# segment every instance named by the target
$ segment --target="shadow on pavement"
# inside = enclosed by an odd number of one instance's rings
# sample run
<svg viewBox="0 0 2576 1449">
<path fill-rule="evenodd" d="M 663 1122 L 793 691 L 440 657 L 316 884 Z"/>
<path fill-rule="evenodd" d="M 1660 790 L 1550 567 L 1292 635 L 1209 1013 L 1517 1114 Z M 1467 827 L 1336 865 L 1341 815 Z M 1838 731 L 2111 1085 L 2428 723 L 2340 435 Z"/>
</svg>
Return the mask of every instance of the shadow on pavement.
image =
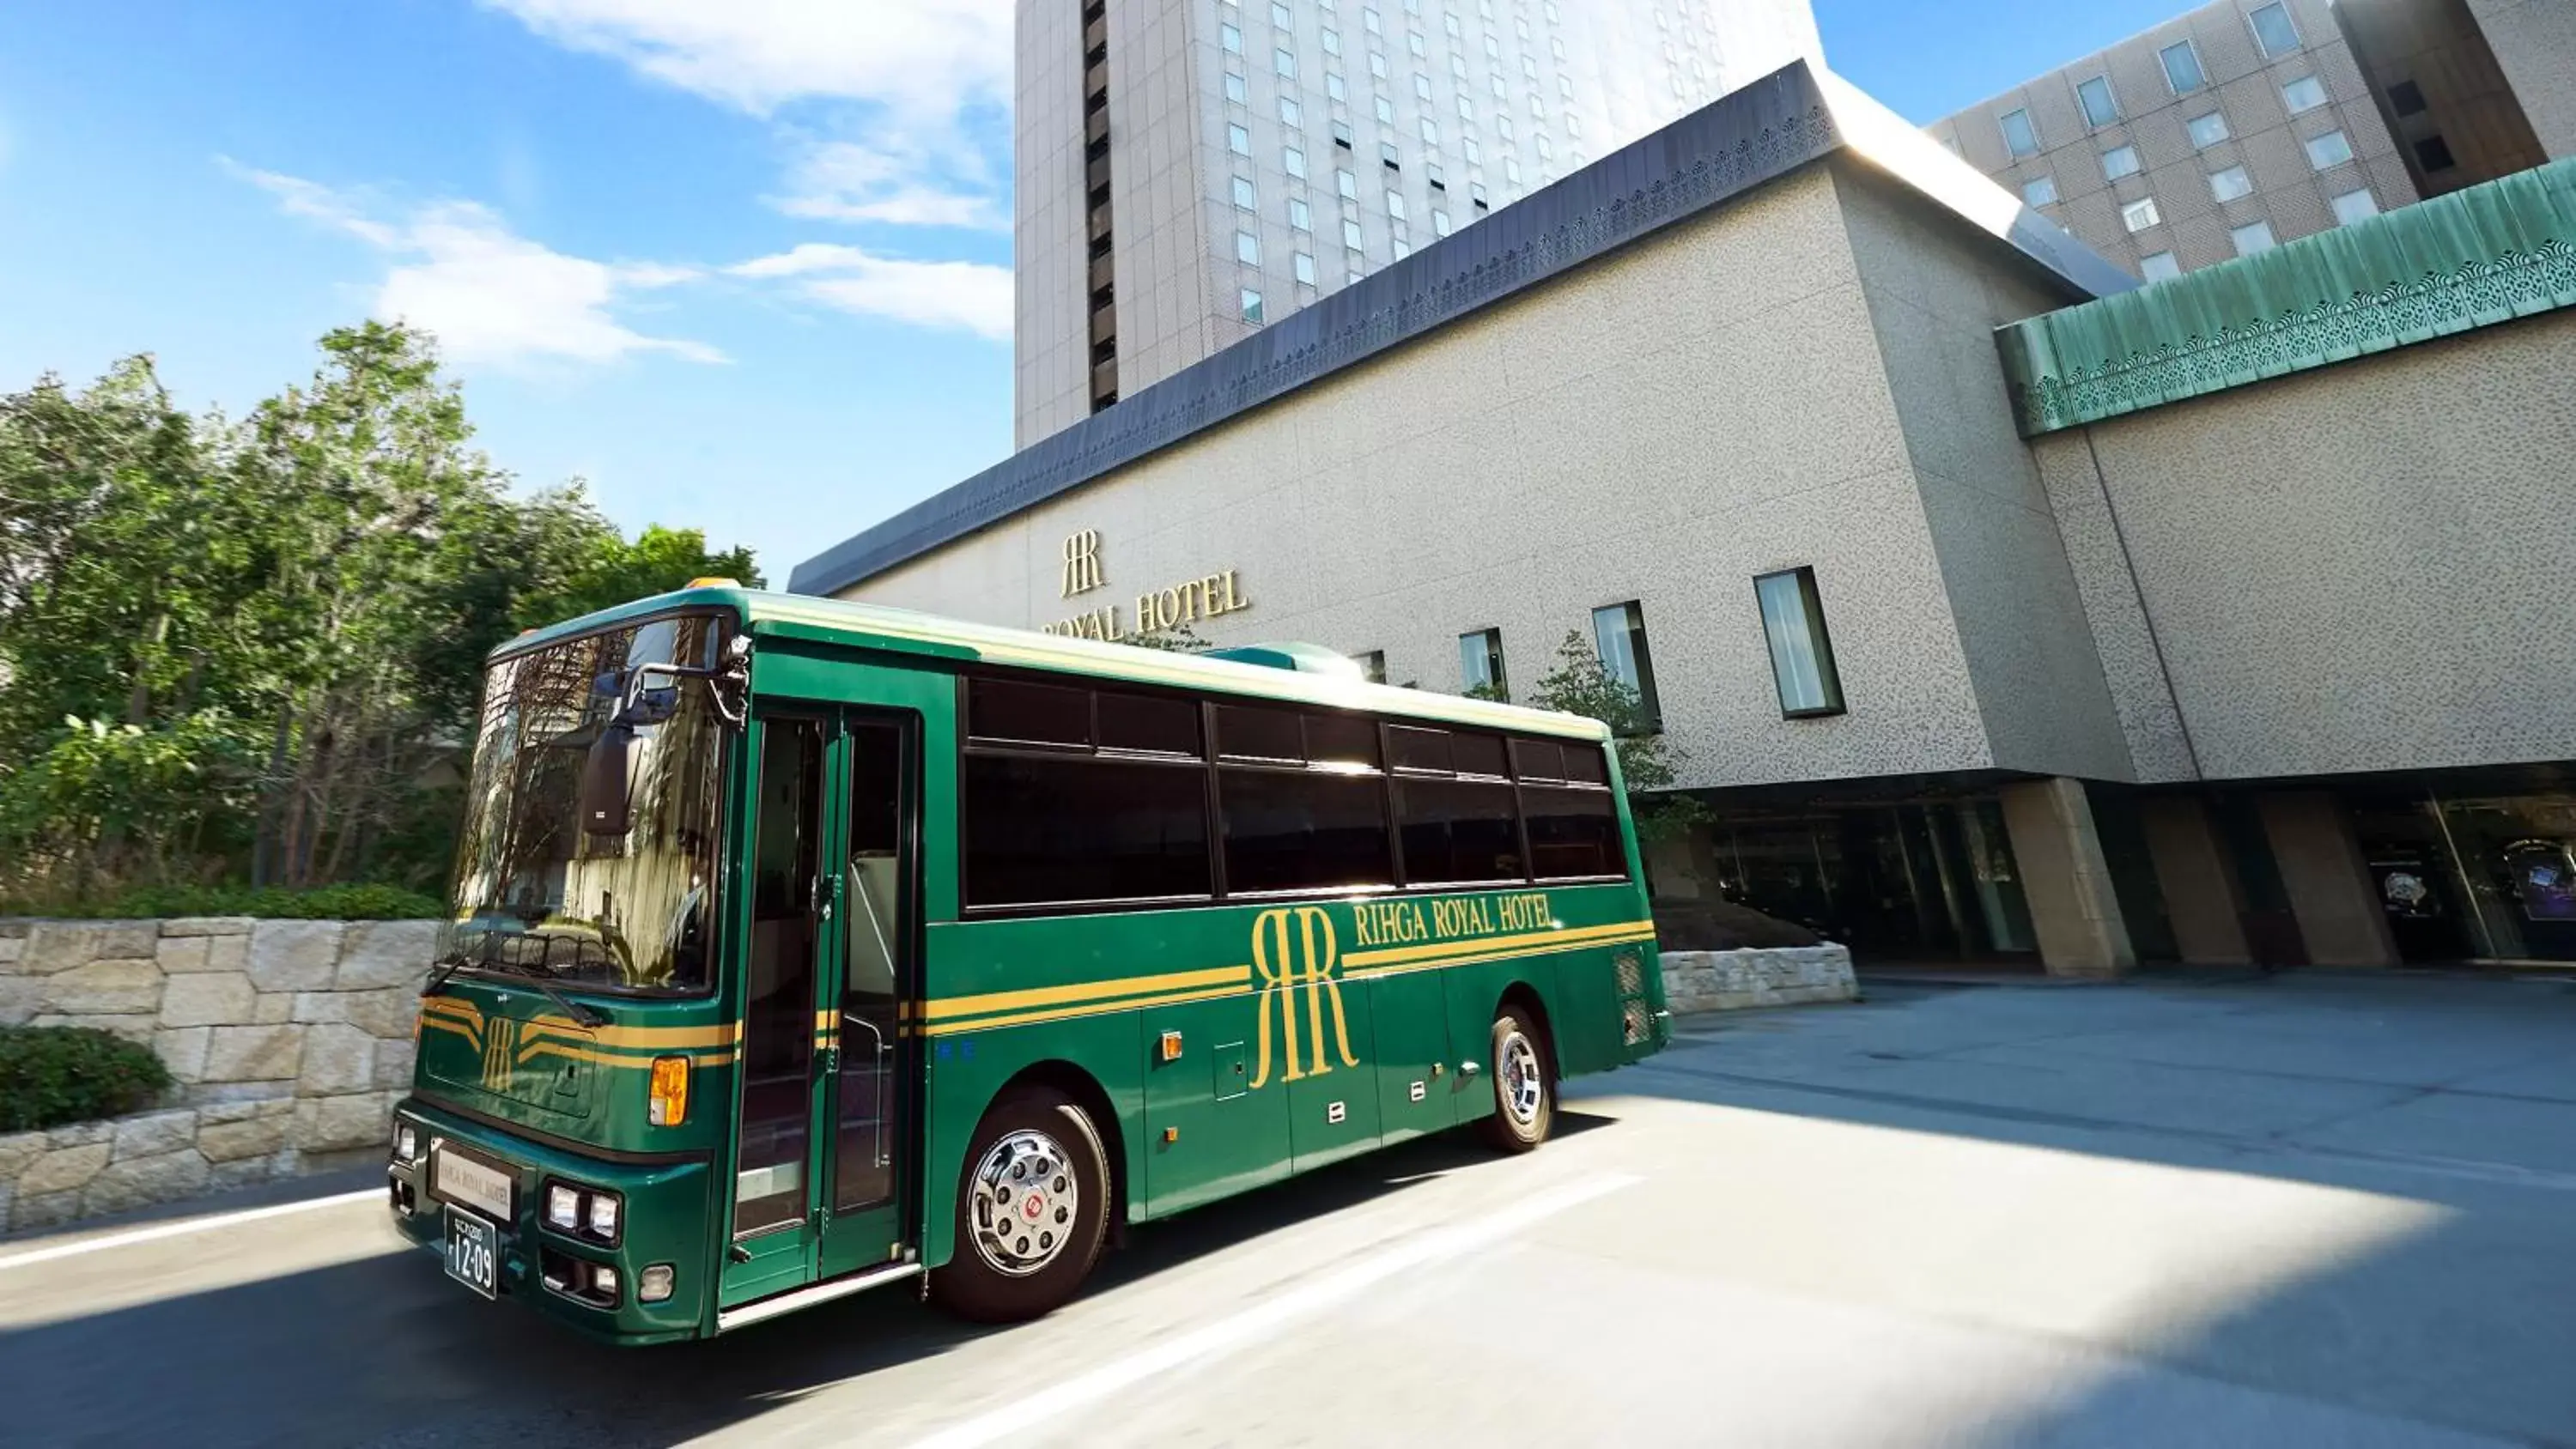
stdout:
<svg viewBox="0 0 2576 1449">
<path fill-rule="evenodd" d="M 0 1441 L 32 1443 L 535 1445 L 547 1449 L 670 1444 L 743 1422 L 785 1402 L 1005 1330 L 966 1326 L 919 1302 L 908 1284 L 775 1320 L 711 1342 L 640 1350 L 607 1348 L 571 1333 L 514 1303 L 486 1304 L 448 1283 L 429 1254 L 388 1246 L 389 1250 L 377 1256 L 0 1333 Z M 1106 1256 L 1089 1292 L 1101 1293 L 1308 1219 L 1385 1198 L 1492 1155 L 1456 1134 L 1409 1143 L 1132 1231 L 1127 1246 Z M 1608 1124 L 1598 1115 L 1564 1113 L 1561 1130 L 1578 1133 Z"/>
<path fill-rule="evenodd" d="M 2127 1370 L 2037 1411 L 2002 1443 L 2051 1445 L 2174 1442 L 2173 1403 L 2238 1404 L 2244 1417 L 2193 1435 L 2194 1443 L 2289 1443 L 2250 1428 L 2287 1400 L 2352 1409 L 2347 1443 L 2576 1443 L 2576 1170 L 2576 993 L 2562 984 L 2242 976 L 2188 981 L 2142 981 L 2090 992 L 1871 980 L 1867 1004 L 1687 1021 L 1671 1052 L 1602 1083 L 1599 1094 L 1650 1097 L 2095 1158 L 2101 1205 L 2132 1196 L 2151 1215 L 2157 1195 L 2216 1180 L 2141 1175 L 2131 1164 L 2250 1176 L 2325 1190 L 2313 1202 L 2387 1202 L 2412 1228 L 2338 1250 L 2283 1243 L 2276 1262 L 2223 1242 L 2199 1259 L 2225 1265 L 2205 1280 L 2146 1287 L 2139 1298 L 2228 1302 L 2227 1311 L 2134 1330 L 2135 1342 L 2104 1345 L 2197 1381 L 2188 1396 Z M 1990 1263 L 1997 1246 L 1971 1224 L 1962 1237 L 1926 1230 L 1899 1251 Z M 2114 1260 L 2131 1246 L 2079 1207 L 2047 1232 L 2099 1236 L 2098 1253 Z M 1872 1181 L 1894 1206 L 1870 1219 L 1902 1235 L 1911 1183 Z M 2018 1180 L 2007 1159 L 1993 1161 L 1999 1214 Z"/>
</svg>

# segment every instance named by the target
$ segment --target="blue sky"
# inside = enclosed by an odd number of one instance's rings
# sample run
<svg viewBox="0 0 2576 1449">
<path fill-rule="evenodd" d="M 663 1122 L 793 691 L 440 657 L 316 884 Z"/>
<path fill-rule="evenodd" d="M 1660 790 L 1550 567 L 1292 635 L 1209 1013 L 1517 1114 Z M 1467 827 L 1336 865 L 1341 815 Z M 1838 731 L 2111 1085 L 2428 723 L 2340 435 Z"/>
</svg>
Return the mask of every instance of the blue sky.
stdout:
<svg viewBox="0 0 2576 1449">
<path fill-rule="evenodd" d="M 580 475 L 620 523 L 703 527 L 716 544 L 751 543 L 775 582 L 803 557 L 1004 455 L 1010 446 L 1008 0 L 127 0 L 18 5 L 0 34 L 0 391 L 18 391 L 45 370 L 86 381 L 122 355 L 149 350 L 186 405 L 240 411 L 312 368 L 315 337 L 372 313 L 408 316 L 437 330 L 493 459 L 532 486 Z M 1816 0 L 1830 63 L 1907 116 L 1925 121 L 2146 27 L 2187 0 Z"/>
</svg>

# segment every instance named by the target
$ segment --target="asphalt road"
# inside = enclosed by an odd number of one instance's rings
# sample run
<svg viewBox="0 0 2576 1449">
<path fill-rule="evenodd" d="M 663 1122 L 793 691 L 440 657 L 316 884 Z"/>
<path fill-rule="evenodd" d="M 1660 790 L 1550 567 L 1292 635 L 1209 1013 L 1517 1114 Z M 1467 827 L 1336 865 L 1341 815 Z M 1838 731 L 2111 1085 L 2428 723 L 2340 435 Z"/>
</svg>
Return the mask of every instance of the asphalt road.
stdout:
<svg viewBox="0 0 2576 1449">
<path fill-rule="evenodd" d="M 0 1244 L 0 1442 L 34 1444 L 670 1444 L 685 1441 L 882 1445 L 1689 1444 L 2576 1444 L 2576 986 L 2311 977 L 2263 982 L 1956 989 L 1874 987 L 1871 1004 L 1685 1022 L 1686 1039 L 1651 1066 L 1576 1085 L 1558 1139 L 1529 1159 L 1493 1160 L 1460 1141 L 1416 1144 L 1137 1233 L 1087 1298 L 1043 1323 L 992 1333 L 951 1325 L 901 1291 L 793 1316 L 705 1346 L 610 1352 L 454 1288 L 361 1200 L 253 1219 L 179 1216 L 139 1243 L 128 1226 Z"/>
</svg>

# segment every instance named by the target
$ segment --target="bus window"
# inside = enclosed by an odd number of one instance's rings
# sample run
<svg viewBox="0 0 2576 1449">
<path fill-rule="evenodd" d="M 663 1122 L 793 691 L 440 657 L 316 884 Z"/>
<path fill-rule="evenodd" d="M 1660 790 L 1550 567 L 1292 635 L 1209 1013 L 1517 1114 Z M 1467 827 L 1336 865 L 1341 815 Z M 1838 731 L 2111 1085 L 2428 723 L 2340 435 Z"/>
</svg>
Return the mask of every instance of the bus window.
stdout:
<svg viewBox="0 0 2576 1449">
<path fill-rule="evenodd" d="M 1220 772 L 1220 805 L 1224 828 L 1226 875 L 1228 894 L 1239 894 L 1391 885 L 1393 881 L 1382 785 L 1376 774 L 1227 768 Z"/>
<path fill-rule="evenodd" d="M 1379 764 L 1378 730 L 1375 721 L 1357 716 L 1316 714 L 1308 716 L 1305 723 L 1306 758 L 1309 763 L 1329 768 L 1357 768 L 1375 769 Z"/>
<path fill-rule="evenodd" d="M 1197 702 L 1183 698 L 1102 691 L 1097 696 L 1098 743 L 1101 750 L 1200 757 L 1203 753 L 1200 736 L 1200 710 Z"/>
<path fill-rule="evenodd" d="M 1395 791 L 1405 874 L 1407 884 L 1457 884 L 1525 880 L 1513 789 L 1507 782 L 1399 778 Z"/>
<path fill-rule="evenodd" d="M 962 796 L 966 902 L 971 907 L 1208 897 L 1211 893 L 1204 766 L 969 752 L 963 761 Z"/>
<path fill-rule="evenodd" d="M 1221 758 L 1301 763 L 1306 759 L 1300 713 L 1291 709 L 1246 705 L 1223 705 L 1216 708 L 1217 742 Z"/>
<path fill-rule="evenodd" d="M 1525 786 L 1521 793 L 1535 872 L 1542 879 L 1625 875 L 1625 865 L 1613 795 L 1605 790 Z"/>
<path fill-rule="evenodd" d="M 1506 777 L 1503 740 L 1499 736 L 1464 732 L 1452 733 L 1450 744 L 1453 766 L 1460 775 L 1478 775 L 1500 778 Z"/>
<path fill-rule="evenodd" d="M 1092 741 L 1089 691 L 1013 680 L 977 678 L 970 681 L 968 695 L 968 731 L 971 738 L 988 741 L 1085 747 Z"/>
<path fill-rule="evenodd" d="M 1511 741 L 1511 751 L 1516 774 L 1524 780 L 1564 780 L 1561 746 L 1555 741 L 1517 738 Z"/>
</svg>

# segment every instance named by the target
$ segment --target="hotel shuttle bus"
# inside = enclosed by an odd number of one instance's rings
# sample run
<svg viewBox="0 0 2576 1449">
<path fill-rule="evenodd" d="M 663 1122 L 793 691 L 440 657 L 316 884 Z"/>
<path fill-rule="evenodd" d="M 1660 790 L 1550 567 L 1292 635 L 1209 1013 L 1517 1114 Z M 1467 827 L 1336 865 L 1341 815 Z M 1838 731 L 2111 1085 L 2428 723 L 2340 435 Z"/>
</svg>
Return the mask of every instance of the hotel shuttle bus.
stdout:
<svg viewBox="0 0 2576 1449">
<path fill-rule="evenodd" d="M 875 1286 L 913 1280 L 960 1315 L 1006 1321 L 1044 1313 L 1072 1296 L 1117 1231 L 1401 1140 L 1465 1125 L 1510 1152 L 1548 1136 L 1559 1079 L 1640 1060 L 1669 1037 L 1638 851 L 1604 728 L 1572 716 L 1365 683 L 1347 660 L 1298 645 L 1190 656 L 702 583 L 518 638 L 489 659 L 449 922 L 422 994 L 414 1087 L 395 1112 L 388 1186 L 396 1223 L 473 1293 L 512 1297 L 604 1339 L 636 1344 L 704 1337 Z"/>
</svg>

